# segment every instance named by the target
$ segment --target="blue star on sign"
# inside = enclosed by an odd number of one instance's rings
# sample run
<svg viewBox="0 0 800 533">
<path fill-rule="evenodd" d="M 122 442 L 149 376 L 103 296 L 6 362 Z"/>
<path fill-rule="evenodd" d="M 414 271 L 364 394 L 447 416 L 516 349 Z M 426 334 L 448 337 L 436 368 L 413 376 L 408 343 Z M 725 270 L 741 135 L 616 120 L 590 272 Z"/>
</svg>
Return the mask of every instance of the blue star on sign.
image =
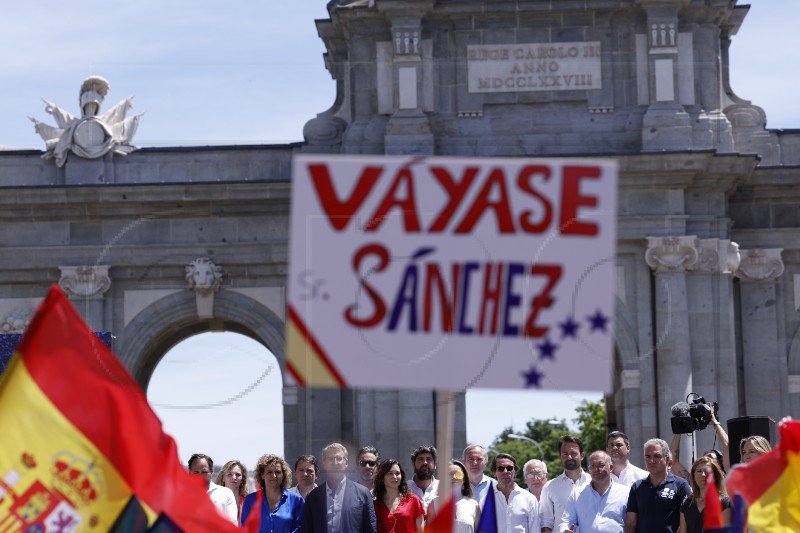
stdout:
<svg viewBox="0 0 800 533">
<path fill-rule="evenodd" d="M 595 314 L 587 317 L 591 324 L 590 327 L 590 331 L 600 330 L 604 332 L 607 331 L 606 327 L 610 317 L 605 317 L 599 309 Z"/>
<path fill-rule="evenodd" d="M 534 387 L 538 388 L 540 385 L 540 380 L 545 376 L 534 367 L 531 367 L 531 369 L 526 372 L 522 372 L 522 376 L 524 377 L 525 381 L 525 386 L 529 388 Z"/>
<path fill-rule="evenodd" d="M 539 350 L 539 355 L 540 359 L 555 359 L 555 353 L 558 348 L 558 346 L 552 343 L 548 337 L 543 343 L 536 345 Z"/>
<path fill-rule="evenodd" d="M 565 321 L 559 324 L 562 334 L 562 339 L 568 337 L 577 338 L 577 332 L 579 325 L 572 317 L 568 317 Z"/>
</svg>

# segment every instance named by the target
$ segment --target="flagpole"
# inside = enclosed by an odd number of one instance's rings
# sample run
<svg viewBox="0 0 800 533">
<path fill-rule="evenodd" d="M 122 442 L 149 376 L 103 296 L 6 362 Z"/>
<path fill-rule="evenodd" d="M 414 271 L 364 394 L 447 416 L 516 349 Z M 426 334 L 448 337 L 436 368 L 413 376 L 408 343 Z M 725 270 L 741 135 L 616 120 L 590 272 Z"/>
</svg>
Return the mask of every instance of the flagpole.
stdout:
<svg viewBox="0 0 800 533">
<path fill-rule="evenodd" d="M 439 451 L 440 458 L 439 462 L 442 467 L 438 468 L 440 475 L 440 479 L 438 490 L 439 508 L 450 499 L 452 490 L 449 475 L 449 463 L 453 448 L 453 443 L 455 408 L 454 395 L 453 391 L 447 390 L 438 390 L 435 392 L 436 398 L 436 446 Z"/>
</svg>

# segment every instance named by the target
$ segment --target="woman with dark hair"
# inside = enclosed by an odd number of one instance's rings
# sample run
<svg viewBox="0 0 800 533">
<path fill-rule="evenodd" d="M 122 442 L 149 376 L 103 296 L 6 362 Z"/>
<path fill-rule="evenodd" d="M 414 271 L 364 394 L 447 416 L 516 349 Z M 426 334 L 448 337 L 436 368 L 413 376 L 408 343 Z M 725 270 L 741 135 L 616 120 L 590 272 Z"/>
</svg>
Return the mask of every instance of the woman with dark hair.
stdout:
<svg viewBox="0 0 800 533">
<path fill-rule="evenodd" d="M 263 456 L 258 460 L 254 473 L 254 478 L 261 488 L 262 495 L 260 509 L 260 533 L 299 533 L 304 501 L 300 495 L 289 491 L 292 481 L 292 475 L 288 463 L 276 455 L 268 454 Z M 246 496 L 243 504 L 240 521 L 240 525 L 244 525 L 256 502 L 257 493 L 251 493 Z"/>
<path fill-rule="evenodd" d="M 689 480 L 692 490 L 691 496 L 687 496 L 680 508 L 680 522 L 678 533 L 703 533 L 703 519 L 705 503 L 705 495 L 709 478 L 712 477 L 718 491 L 723 510 L 723 516 L 725 523 L 730 522 L 731 506 L 724 484 L 724 475 L 721 468 L 716 461 L 705 454 L 697 459 L 691 467 Z"/>
<path fill-rule="evenodd" d="M 237 519 L 241 516 L 242 505 L 248 492 L 247 487 L 248 470 L 239 460 L 232 460 L 224 464 L 216 478 L 215 483 L 226 487 L 233 492 L 236 502 L 237 512 L 238 510 Z"/>
<path fill-rule="evenodd" d="M 375 496 L 374 505 L 377 518 L 377 533 L 417 533 L 423 531 L 425 513 L 422 501 L 408 489 L 405 473 L 396 459 L 389 459 L 381 462 L 375 474 L 374 492 Z"/>
<path fill-rule="evenodd" d="M 450 463 L 449 470 L 450 479 L 452 487 L 452 492 L 455 503 L 455 533 L 474 533 L 478 525 L 480 514 L 480 507 L 478 502 L 474 499 L 472 490 L 465 465 L 457 460 L 453 459 Z"/>
</svg>

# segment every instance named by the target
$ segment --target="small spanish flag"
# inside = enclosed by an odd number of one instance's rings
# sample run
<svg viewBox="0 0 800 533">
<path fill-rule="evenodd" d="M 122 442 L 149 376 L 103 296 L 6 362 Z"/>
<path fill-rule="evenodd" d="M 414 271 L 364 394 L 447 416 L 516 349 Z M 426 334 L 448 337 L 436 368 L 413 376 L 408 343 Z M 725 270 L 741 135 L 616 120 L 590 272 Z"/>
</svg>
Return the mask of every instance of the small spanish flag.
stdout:
<svg viewBox="0 0 800 533">
<path fill-rule="evenodd" d="M 797 533 L 800 529 L 800 421 L 786 421 L 780 425 L 780 442 L 776 448 L 747 464 L 737 466 L 729 474 L 726 485 L 730 494 L 742 496 L 747 504 L 747 527 L 756 532 L 788 532 Z"/>
<path fill-rule="evenodd" d="M 237 532 L 237 527 L 220 516 L 205 492 L 205 481 L 188 473 L 180 464 L 174 441 L 162 431 L 161 423 L 147 403 L 145 395 L 115 356 L 90 332 L 61 290 L 54 285 L 38 309 L 0 383 L 0 531 L 61 531 L 65 532 L 146 531 Z"/>
</svg>

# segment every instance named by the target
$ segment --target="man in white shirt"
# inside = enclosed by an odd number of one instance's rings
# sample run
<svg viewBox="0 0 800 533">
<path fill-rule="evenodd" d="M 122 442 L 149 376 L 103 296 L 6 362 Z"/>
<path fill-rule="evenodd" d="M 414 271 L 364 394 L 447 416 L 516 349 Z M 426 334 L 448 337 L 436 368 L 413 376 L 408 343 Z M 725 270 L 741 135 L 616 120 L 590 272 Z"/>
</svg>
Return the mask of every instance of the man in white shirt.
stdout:
<svg viewBox="0 0 800 533">
<path fill-rule="evenodd" d="M 229 488 L 215 484 L 211 480 L 213 473 L 213 462 L 211 458 L 204 454 L 192 454 L 188 462 L 188 468 L 191 474 L 197 475 L 203 477 L 207 483 L 207 492 L 212 502 L 221 514 L 235 524 L 238 524 L 238 509 L 234 494 Z"/>
<path fill-rule="evenodd" d="M 486 494 L 488 486 L 495 481 L 483 473 L 486 466 L 486 461 L 487 453 L 483 446 L 476 444 L 470 444 L 465 449 L 462 455 L 462 459 L 467 469 L 469 479 L 473 493 L 473 498 L 480 502 Z"/>
<path fill-rule="evenodd" d="M 505 453 L 500 453 L 492 460 L 491 469 L 496 479 L 496 490 L 494 495 L 497 523 L 497 533 L 540 533 L 538 503 L 535 496 L 528 491 L 518 486 L 515 481 L 518 466 L 514 457 Z M 486 504 L 485 499 L 482 503 L 484 509 Z"/>
<path fill-rule="evenodd" d="M 429 522 L 436 515 L 439 481 L 434 476 L 436 468 L 436 462 L 437 452 L 435 447 L 429 445 L 427 446 L 420 446 L 415 449 L 411 455 L 411 459 L 414 470 L 413 478 L 407 482 L 408 487 L 411 492 L 421 499 L 426 512 L 426 522 Z"/>
<path fill-rule="evenodd" d="M 625 433 L 619 431 L 615 431 L 608 434 L 607 439 L 607 447 L 606 452 L 610 455 L 613 465 L 611 474 L 613 481 L 618 482 L 629 487 L 636 481 L 648 477 L 648 471 L 637 467 L 628 461 L 628 456 L 630 452 L 630 447 L 629 440 Z"/>
<path fill-rule="evenodd" d="M 581 464 L 585 456 L 582 441 L 577 437 L 570 435 L 563 435 L 558 441 L 560 460 L 564 468 L 564 473 L 546 483 L 542 491 L 540 504 L 541 522 L 541 533 L 551 533 L 560 523 L 566 506 L 567 500 L 574 489 L 578 489 L 590 482 L 590 476 L 582 470 Z"/>
<path fill-rule="evenodd" d="M 580 533 L 622 533 L 626 516 L 627 503 L 630 491 L 628 487 L 612 480 L 611 475 L 612 460 L 606 452 L 599 450 L 591 454 L 589 461 L 590 483 L 572 492 L 568 499 L 565 511 L 559 523 L 559 533 L 573 533 L 580 528 Z"/>
</svg>

